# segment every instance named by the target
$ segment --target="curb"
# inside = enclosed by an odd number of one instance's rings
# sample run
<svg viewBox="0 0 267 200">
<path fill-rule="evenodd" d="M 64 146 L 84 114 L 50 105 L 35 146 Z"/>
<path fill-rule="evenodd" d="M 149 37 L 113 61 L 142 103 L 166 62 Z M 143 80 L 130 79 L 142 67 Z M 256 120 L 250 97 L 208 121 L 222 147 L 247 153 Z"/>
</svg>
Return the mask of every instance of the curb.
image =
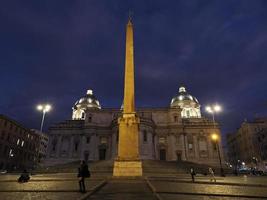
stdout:
<svg viewBox="0 0 267 200">
<path fill-rule="evenodd" d="M 159 200 L 163 200 L 160 196 L 160 195 L 156 193 L 156 189 L 155 188 L 147 178 L 145 178 L 145 180 L 149 188 L 157 199 Z"/>
<path fill-rule="evenodd" d="M 76 200 L 85 200 L 92 195 L 102 188 L 104 186 L 107 184 L 107 180 L 104 180 L 97 185 L 90 191 L 83 195 L 79 198 Z"/>
<path fill-rule="evenodd" d="M 78 190 L 0 190 L 0 193 L 5 192 L 54 192 L 52 193 L 56 192 L 54 193 L 61 192 L 78 192 Z"/>
<path fill-rule="evenodd" d="M 41 182 L 56 181 L 77 181 L 77 178 L 70 178 L 68 179 L 31 179 L 27 182 Z M 0 180 L 0 183 L 5 182 L 17 182 L 19 181 L 13 179 L 11 180 Z M 103 180 L 103 178 L 90 178 L 90 180 L 87 180 L 84 181 L 88 181 L 93 180 L 91 181 L 96 181 Z"/>
<path fill-rule="evenodd" d="M 206 193 L 200 193 L 184 192 L 159 192 L 157 193 L 166 194 L 176 194 L 187 195 L 202 196 L 206 196 L 223 197 L 230 197 L 245 198 L 249 198 L 266 199 L 267 197 L 267 196 L 263 196 L 247 195 L 243 195 L 227 194 L 222 194 Z"/>
<path fill-rule="evenodd" d="M 184 183 L 197 184 L 201 184 L 218 185 L 224 185 L 235 186 L 239 186 L 256 187 L 267 187 L 267 185 L 259 184 L 249 184 L 235 183 L 219 182 L 200 181 L 196 181 L 194 182 L 187 180 L 189 181 L 185 180 L 178 180 L 172 179 L 174 180 L 168 179 L 150 179 L 150 181 L 162 181 L 171 182 Z"/>
</svg>

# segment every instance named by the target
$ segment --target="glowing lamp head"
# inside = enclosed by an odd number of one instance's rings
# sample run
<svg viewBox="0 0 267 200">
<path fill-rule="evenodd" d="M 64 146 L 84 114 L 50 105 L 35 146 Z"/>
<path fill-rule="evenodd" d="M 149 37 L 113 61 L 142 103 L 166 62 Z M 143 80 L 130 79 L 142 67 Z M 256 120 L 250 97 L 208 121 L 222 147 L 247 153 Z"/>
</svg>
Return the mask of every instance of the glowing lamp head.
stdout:
<svg viewBox="0 0 267 200">
<path fill-rule="evenodd" d="M 39 105 L 35 108 L 38 108 L 36 109 L 40 111 L 43 110 L 43 105 Z"/>
<path fill-rule="evenodd" d="M 210 113 L 213 113 L 213 111 L 211 107 L 210 106 L 206 106 L 206 111 Z"/>
<path fill-rule="evenodd" d="M 213 141 L 217 141 L 218 139 L 218 135 L 214 133 L 214 134 L 211 135 L 211 137 Z"/>
<path fill-rule="evenodd" d="M 220 112 L 222 110 L 221 106 L 216 104 L 215 106 L 214 104 L 214 111 L 216 112 Z"/>
<path fill-rule="evenodd" d="M 49 112 L 51 109 L 52 108 L 51 105 L 47 104 L 44 105 L 40 104 L 38 105 L 37 106 L 37 110 L 45 112 Z"/>
<path fill-rule="evenodd" d="M 49 112 L 51 109 L 51 105 L 47 104 L 46 106 L 45 104 L 44 110 L 45 112 Z"/>
</svg>

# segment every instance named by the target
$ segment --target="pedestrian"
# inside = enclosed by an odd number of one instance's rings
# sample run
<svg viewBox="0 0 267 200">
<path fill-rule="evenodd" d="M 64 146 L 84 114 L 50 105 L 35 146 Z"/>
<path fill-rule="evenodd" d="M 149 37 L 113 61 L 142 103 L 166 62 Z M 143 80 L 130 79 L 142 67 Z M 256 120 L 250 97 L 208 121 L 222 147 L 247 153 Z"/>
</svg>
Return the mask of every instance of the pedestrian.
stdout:
<svg viewBox="0 0 267 200">
<path fill-rule="evenodd" d="M 196 175 L 195 171 L 193 167 L 191 167 L 190 172 L 192 180 L 192 182 L 195 182 L 195 175 Z"/>
<path fill-rule="evenodd" d="M 210 180 L 212 183 L 213 179 L 215 183 L 216 182 L 216 178 L 215 178 L 213 169 L 209 167 L 208 170 L 210 174 Z"/>
<path fill-rule="evenodd" d="M 88 165 L 84 162 L 86 161 L 82 160 L 79 168 L 78 169 L 79 186 L 79 190 L 81 193 L 85 193 L 86 192 L 85 185 L 85 178 L 90 177 L 90 172 L 88 168 Z"/>
<path fill-rule="evenodd" d="M 28 182 L 30 178 L 29 174 L 25 168 L 22 173 L 18 179 L 19 184 L 20 183 L 23 183 Z"/>
</svg>

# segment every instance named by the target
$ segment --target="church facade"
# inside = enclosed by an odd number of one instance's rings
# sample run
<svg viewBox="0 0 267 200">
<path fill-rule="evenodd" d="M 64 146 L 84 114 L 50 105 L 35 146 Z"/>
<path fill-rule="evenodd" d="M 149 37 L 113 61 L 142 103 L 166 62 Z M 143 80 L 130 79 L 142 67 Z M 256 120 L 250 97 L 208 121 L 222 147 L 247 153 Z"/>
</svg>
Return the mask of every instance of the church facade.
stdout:
<svg viewBox="0 0 267 200">
<path fill-rule="evenodd" d="M 188 93 L 185 87 L 181 86 L 177 95 L 173 97 L 168 107 L 162 108 L 137 108 L 137 114 L 140 119 L 139 136 L 139 150 L 141 159 L 176 161 L 178 160 L 215 165 L 219 165 L 218 151 L 216 145 L 211 138 L 211 134 L 216 133 L 220 136 L 220 130 L 218 124 L 209 119 L 202 116 L 199 103 L 197 98 Z M 85 96 L 79 99 L 73 106 L 72 119 L 56 124 L 49 128 L 49 141 L 46 164 L 50 165 L 70 162 L 78 160 L 88 160 L 92 161 L 116 159 L 117 154 L 118 140 L 119 136 L 118 125 L 118 119 L 122 113 L 121 109 L 102 108 L 98 100 L 92 90 L 88 90 Z M 221 143 L 219 147 L 222 153 Z"/>
</svg>

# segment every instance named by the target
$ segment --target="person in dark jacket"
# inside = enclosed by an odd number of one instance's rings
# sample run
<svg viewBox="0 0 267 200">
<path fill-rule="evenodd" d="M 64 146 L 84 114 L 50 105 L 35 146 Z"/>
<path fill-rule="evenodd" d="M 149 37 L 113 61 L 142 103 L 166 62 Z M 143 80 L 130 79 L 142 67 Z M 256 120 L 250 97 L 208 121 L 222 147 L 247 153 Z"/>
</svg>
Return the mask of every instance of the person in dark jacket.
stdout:
<svg viewBox="0 0 267 200">
<path fill-rule="evenodd" d="M 90 172 L 88 168 L 88 165 L 84 162 L 86 161 L 82 160 L 79 168 L 78 169 L 79 186 L 80 192 L 85 193 L 86 191 L 85 186 L 85 182 L 84 182 L 86 177 L 90 177 Z"/>
<path fill-rule="evenodd" d="M 20 183 L 23 183 L 28 182 L 30 178 L 29 174 L 25 168 L 22 173 L 18 179 L 19 184 Z"/>
</svg>

